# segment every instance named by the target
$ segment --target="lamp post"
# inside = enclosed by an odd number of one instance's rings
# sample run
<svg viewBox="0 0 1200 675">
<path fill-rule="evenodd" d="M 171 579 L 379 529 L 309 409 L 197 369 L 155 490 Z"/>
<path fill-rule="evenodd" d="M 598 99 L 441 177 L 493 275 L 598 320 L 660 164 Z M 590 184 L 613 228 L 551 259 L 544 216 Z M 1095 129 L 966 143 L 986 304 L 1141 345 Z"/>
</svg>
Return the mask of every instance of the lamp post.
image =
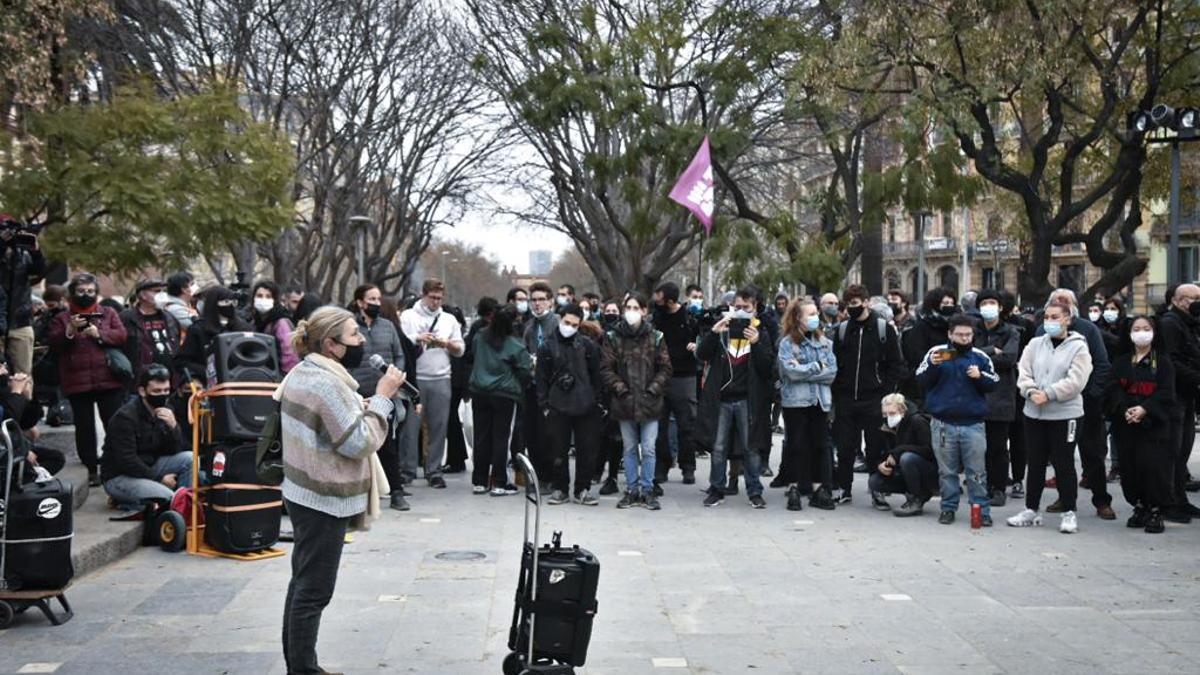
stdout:
<svg viewBox="0 0 1200 675">
<path fill-rule="evenodd" d="M 365 266 L 365 256 L 367 228 L 372 224 L 371 218 L 364 216 L 352 216 L 349 220 L 352 230 L 356 231 L 357 241 L 356 251 L 357 267 L 357 274 L 360 285 L 367 284 Z"/>
<path fill-rule="evenodd" d="M 922 301 L 927 290 L 926 288 L 925 269 L 926 264 L 925 257 L 926 252 L 925 241 L 925 229 L 926 219 L 930 214 L 926 211 L 921 211 L 917 213 L 916 224 L 916 237 L 918 245 L 917 292 L 917 297 L 913 299 L 915 304 Z"/>
<path fill-rule="evenodd" d="M 1171 162 L 1169 212 L 1168 269 L 1168 285 L 1180 284 L 1179 237 L 1181 214 L 1180 196 L 1181 152 L 1180 143 L 1200 140 L 1197 130 L 1200 119 L 1200 112 L 1195 108 L 1182 108 L 1177 110 L 1166 104 L 1157 104 L 1149 111 L 1134 111 L 1127 120 L 1129 132 L 1142 135 L 1159 130 L 1163 132 L 1145 139 L 1148 144 L 1171 144 Z"/>
</svg>

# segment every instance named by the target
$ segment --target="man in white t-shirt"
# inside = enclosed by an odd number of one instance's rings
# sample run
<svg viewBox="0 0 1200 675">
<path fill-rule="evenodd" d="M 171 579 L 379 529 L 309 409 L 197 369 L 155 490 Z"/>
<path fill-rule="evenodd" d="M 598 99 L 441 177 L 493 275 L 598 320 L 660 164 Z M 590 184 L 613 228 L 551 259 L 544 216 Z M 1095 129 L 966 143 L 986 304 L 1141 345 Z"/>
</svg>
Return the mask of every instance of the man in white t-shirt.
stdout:
<svg viewBox="0 0 1200 675">
<path fill-rule="evenodd" d="M 422 298 L 402 313 L 400 319 L 402 332 L 417 346 L 419 354 L 416 367 L 423 408 L 414 425 L 419 428 L 423 417 L 426 427 L 427 455 L 425 462 L 425 475 L 431 488 L 445 488 L 446 484 L 441 474 L 444 459 L 451 398 L 451 358 L 462 357 L 465 347 L 460 325 L 454 317 L 442 312 L 445 287 L 440 280 L 426 279 L 422 287 Z"/>
</svg>

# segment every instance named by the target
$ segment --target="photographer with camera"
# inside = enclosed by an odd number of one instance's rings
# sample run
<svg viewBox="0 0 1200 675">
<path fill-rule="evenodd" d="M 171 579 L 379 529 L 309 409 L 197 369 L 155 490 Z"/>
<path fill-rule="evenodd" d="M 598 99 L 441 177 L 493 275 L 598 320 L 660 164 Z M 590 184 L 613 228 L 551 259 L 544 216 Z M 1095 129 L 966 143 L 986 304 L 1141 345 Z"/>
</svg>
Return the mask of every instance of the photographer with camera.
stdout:
<svg viewBox="0 0 1200 675">
<path fill-rule="evenodd" d="M 539 409 L 544 416 L 546 432 L 544 465 L 550 466 L 553 491 L 548 500 L 549 505 L 569 502 L 572 495 L 580 505 L 594 506 L 599 503 L 589 490 L 596 461 L 600 419 L 596 414 L 598 393 L 600 389 L 600 347 L 590 339 L 577 334 L 583 319 L 583 312 L 578 305 L 568 304 L 560 309 L 560 318 L 555 333 L 547 337 L 537 353 L 536 385 Z M 574 490 L 570 493 L 569 449 L 573 432 L 575 441 L 576 455 Z"/>
<path fill-rule="evenodd" d="M 96 278 L 88 273 L 78 273 L 68 284 L 68 310 L 56 316 L 50 325 L 48 337 L 52 351 L 59 361 L 61 388 L 71 405 L 75 424 L 76 451 L 89 472 L 89 486 L 99 486 L 95 410 L 99 408 L 101 422 L 105 427 L 123 402 L 125 383 L 109 364 L 108 350 L 121 350 L 127 339 L 126 330 L 115 310 L 97 304 L 98 286 Z"/>
<path fill-rule="evenodd" d="M 0 287 L 7 298 L 2 298 L 7 316 L 7 331 L 2 334 L 2 348 L 13 371 L 29 374 L 32 370 L 34 340 L 32 298 L 32 286 L 39 283 L 46 270 L 45 258 L 38 244 L 37 234 L 41 227 L 19 222 L 10 216 L 0 215 L 0 242 L 3 246 L 3 252 L 0 256 Z"/>
</svg>

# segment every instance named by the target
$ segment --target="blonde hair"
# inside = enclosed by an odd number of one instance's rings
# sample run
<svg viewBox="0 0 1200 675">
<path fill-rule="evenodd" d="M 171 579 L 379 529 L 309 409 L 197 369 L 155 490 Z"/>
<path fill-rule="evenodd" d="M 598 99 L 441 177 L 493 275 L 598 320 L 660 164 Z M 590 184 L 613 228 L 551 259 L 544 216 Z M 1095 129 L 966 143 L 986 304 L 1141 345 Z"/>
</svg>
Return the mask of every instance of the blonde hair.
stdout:
<svg viewBox="0 0 1200 675">
<path fill-rule="evenodd" d="M 807 305 L 817 308 L 817 304 L 807 297 L 796 297 L 789 305 L 783 318 L 782 327 L 783 334 L 791 339 L 796 344 L 800 344 L 804 339 L 804 333 L 799 314 Z M 823 329 L 818 322 L 818 327 L 812 334 L 820 339 L 824 334 Z"/>
<path fill-rule="evenodd" d="M 892 393 L 883 397 L 881 401 L 881 409 L 891 406 L 895 406 L 902 410 L 907 410 L 907 404 L 906 399 L 902 393 Z"/>
<path fill-rule="evenodd" d="M 322 353 L 321 345 L 326 338 L 336 339 L 340 337 L 343 324 L 347 321 L 355 321 L 354 316 L 348 310 L 334 306 L 322 306 L 311 313 L 306 320 L 299 321 L 292 335 L 292 346 L 298 356 L 302 358 L 311 353 Z"/>
</svg>

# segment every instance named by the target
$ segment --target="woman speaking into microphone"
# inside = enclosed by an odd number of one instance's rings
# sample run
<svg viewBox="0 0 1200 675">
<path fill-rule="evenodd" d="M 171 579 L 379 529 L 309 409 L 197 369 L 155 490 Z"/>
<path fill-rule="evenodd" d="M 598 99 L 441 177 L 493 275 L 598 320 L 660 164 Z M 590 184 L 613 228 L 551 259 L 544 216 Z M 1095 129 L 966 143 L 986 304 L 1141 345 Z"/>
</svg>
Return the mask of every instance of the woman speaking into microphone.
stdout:
<svg viewBox="0 0 1200 675">
<path fill-rule="evenodd" d="M 283 494 L 293 526 L 292 576 L 285 601 L 282 638 L 288 674 L 324 673 L 317 662 L 316 645 L 321 615 L 333 595 L 347 526 L 352 516 L 366 511 L 371 480 L 370 456 L 383 444 L 397 391 L 406 380 L 403 373 L 390 365 L 376 386 L 374 395 L 364 400 L 357 392 L 358 384 L 349 372 L 363 363 L 364 341 L 354 316 L 346 310 L 329 306 L 320 308 L 298 324 L 292 336 L 293 348 L 302 361 L 289 373 L 280 387 L 280 425 L 284 469 Z"/>
</svg>

